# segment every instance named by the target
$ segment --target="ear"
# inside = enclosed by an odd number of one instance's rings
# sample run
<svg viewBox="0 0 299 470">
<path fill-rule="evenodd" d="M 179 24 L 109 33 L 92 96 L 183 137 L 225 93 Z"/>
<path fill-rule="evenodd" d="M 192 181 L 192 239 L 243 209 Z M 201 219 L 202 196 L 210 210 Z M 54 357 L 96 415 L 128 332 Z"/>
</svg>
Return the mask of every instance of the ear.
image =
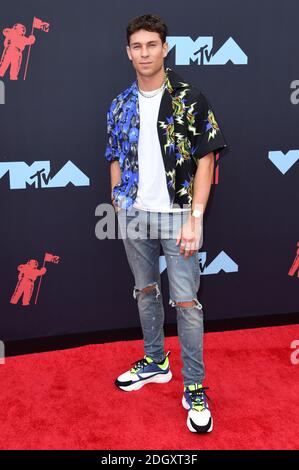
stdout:
<svg viewBox="0 0 299 470">
<path fill-rule="evenodd" d="M 131 55 L 130 48 L 127 44 L 126 48 L 129 60 L 133 61 L 132 60 L 132 56 Z"/>
<path fill-rule="evenodd" d="M 167 42 L 166 41 L 163 45 L 163 57 L 166 57 L 168 53 L 169 46 Z"/>
</svg>

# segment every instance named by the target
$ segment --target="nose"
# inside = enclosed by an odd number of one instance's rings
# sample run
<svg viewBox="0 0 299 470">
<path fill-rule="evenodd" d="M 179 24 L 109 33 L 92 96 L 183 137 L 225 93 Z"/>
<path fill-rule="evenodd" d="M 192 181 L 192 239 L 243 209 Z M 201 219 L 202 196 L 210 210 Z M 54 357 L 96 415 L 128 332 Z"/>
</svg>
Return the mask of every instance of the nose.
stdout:
<svg viewBox="0 0 299 470">
<path fill-rule="evenodd" d="M 150 54 L 148 54 L 148 50 L 146 46 L 142 46 L 141 55 L 142 57 L 146 57 Z"/>
</svg>

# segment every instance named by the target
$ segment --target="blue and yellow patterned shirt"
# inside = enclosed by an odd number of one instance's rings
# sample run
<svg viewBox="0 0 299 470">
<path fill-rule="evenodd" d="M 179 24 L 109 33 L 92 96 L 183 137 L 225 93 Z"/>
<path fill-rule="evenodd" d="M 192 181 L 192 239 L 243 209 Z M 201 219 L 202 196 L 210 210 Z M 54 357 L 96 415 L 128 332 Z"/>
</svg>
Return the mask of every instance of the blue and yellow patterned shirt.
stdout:
<svg viewBox="0 0 299 470">
<path fill-rule="evenodd" d="M 216 153 L 228 146 L 219 127 L 212 109 L 203 93 L 192 85 L 183 81 L 181 77 L 170 68 L 165 68 L 165 87 L 160 105 L 157 126 L 158 133 L 165 170 L 165 176 L 171 204 L 181 207 L 191 207 L 193 192 L 193 184 L 197 166 L 197 160 L 212 152 Z M 112 188 L 117 207 L 128 209 L 135 201 L 138 189 L 138 141 L 140 122 L 137 78 L 131 86 L 117 96 L 112 102 L 107 115 L 107 123 L 108 141 L 104 158 L 109 162 L 119 160 L 121 172 L 121 182 Z"/>
</svg>

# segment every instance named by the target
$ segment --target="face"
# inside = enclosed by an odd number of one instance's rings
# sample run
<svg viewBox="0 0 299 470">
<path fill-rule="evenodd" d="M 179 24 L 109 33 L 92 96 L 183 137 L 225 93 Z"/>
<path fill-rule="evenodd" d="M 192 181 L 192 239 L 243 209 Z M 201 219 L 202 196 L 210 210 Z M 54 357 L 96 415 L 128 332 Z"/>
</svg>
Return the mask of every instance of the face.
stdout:
<svg viewBox="0 0 299 470">
<path fill-rule="evenodd" d="M 127 46 L 127 50 L 128 56 L 131 61 L 133 66 L 138 74 L 145 76 L 152 76 L 164 67 L 164 59 L 167 55 L 168 51 L 168 44 L 166 43 L 162 44 L 162 40 L 157 32 L 152 32 L 141 29 L 142 30 L 137 31 L 130 36 L 130 46 Z"/>
<path fill-rule="evenodd" d="M 21 24 L 15 24 L 13 28 L 17 31 L 18 34 L 23 36 L 24 34 L 25 36 L 26 28 Z"/>
<path fill-rule="evenodd" d="M 38 262 L 35 260 L 30 260 L 29 263 L 30 266 L 34 268 L 36 268 L 38 266 Z"/>
</svg>

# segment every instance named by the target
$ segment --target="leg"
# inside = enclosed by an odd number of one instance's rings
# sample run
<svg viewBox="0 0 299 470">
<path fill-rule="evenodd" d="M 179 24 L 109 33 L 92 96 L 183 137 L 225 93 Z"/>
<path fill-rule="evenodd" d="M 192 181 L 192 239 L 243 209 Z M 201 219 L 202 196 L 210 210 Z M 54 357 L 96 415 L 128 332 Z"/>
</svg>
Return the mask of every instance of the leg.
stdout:
<svg viewBox="0 0 299 470">
<path fill-rule="evenodd" d="M 175 306 L 177 314 L 178 335 L 181 347 L 182 360 L 184 365 L 182 371 L 184 379 L 184 386 L 191 385 L 197 383 L 202 384 L 204 379 L 203 346 L 203 334 L 204 330 L 203 319 L 203 313 L 201 305 L 196 298 L 198 303 L 190 307 L 183 306 L 178 302 Z"/>
<path fill-rule="evenodd" d="M 121 210 L 118 214 L 118 218 L 128 262 L 134 277 L 135 283 L 133 291 L 133 297 L 137 300 L 140 320 L 143 333 L 145 354 L 149 356 L 156 362 L 162 361 L 164 357 L 164 310 L 161 289 L 161 282 L 159 268 L 160 240 L 156 239 L 144 238 L 137 238 L 133 237 L 132 223 L 135 217 L 127 214 L 125 210 Z M 139 216 L 140 232 L 144 233 L 147 229 L 147 215 L 146 211 L 137 211 L 135 216 Z M 125 228 L 127 230 L 126 237 L 124 232 Z"/>
<path fill-rule="evenodd" d="M 11 62 L 10 75 L 10 79 L 13 80 L 17 80 L 18 78 L 19 71 L 21 66 L 22 58 L 22 52 L 17 52 L 19 53 L 15 53 L 13 57 Z"/>
<path fill-rule="evenodd" d="M 10 303 L 15 304 L 17 304 L 19 300 L 23 293 L 24 287 L 24 281 L 25 280 L 22 279 L 18 280 L 16 287 L 13 294 L 12 295 L 10 302 Z"/>
<path fill-rule="evenodd" d="M 176 235 L 179 224 L 179 215 L 176 214 L 172 216 L 174 222 L 169 238 L 161 241 L 166 260 L 169 283 L 170 299 L 170 304 L 176 308 L 177 314 L 178 335 L 181 347 L 181 351 L 183 363 L 183 367 L 182 371 L 185 385 L 191 385 L 195 383 L 202 383 L 204 378 L 203 347 L 203 315 L 202 306 L 197 298 L 197 294 L 200 283 L 200 272 L 197 250 L 191 257 L 185 258 L 180 253 L 180 246 L 176 244 Z M 185 212 L 181 223 L 184 223 L 185 219 L 190 213 Z"/>
<path fill-rule="evenodd" d="M 0 77 L 4 77 L 5 74 L 11 62 L 11 52 L 9 52 L 9 48 L 5 48 L 2 55 L 0 63 Z"/>
<path fill-rule="evenodd" d="M 26 289 L 24 289 L 23 300 L 23 305 L 29 305 L 30 303 L 30 302 L 34 287 L 34 282 L 30 280 L 27 280 L 26 285 Z"/>
</svg>

